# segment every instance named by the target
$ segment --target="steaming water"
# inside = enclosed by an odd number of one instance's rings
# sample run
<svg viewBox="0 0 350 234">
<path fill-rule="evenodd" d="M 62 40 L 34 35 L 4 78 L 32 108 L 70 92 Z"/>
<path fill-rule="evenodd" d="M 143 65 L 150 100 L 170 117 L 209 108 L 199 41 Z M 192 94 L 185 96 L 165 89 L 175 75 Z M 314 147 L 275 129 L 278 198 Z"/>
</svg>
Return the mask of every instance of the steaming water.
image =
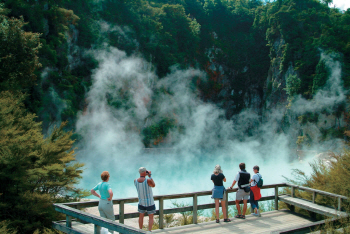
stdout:
<svg viewBox="0 0 350 234">
<path fill-rule="evenodd" d="M 239 169 L 238 164 L 245 161 L 249 173 L 254 165 L 259 165 L 265 184 L 285 182 L 283 176 L 291 177 L 292 169 L 301 169 L 307 173 L 311 170 L 308 163 L 312 158 L 299 162 L 296 153 L 296 140 L 300 127 L 296 120 L 291 120 L 291 127 L 286 131 L 280 131 L 279 125 L 284 117 L 285 109 L 266 111 L 264 121 L 252 110 L 246 110 L 229 121 L 224 118 L 224 111 L 212 104 L 202 102 L 192 84 L 194 77 L 205 81 L 206 77 L 204 73 L 196 69 L 180 70 L 174 67 L 168 76 L 159 80 L 152 70 L 152 65 L 137 56 L 128 57 L 123 51 L 107 46 L 103 51 L 92 51 L 100 64 L 93 74 L 93 85 L 87 95 L 88 109 L 79 115 L 77 125 L 77 132 L 82 136 L 82 140 L 78 146 L 77 159 L 86 164 L 80 187 L 90 189 L 100 181 L 100 172 L 107 170 L 111 175 L 110 182 L 112 186 L 115 198 L 137 197 L 137 193 L 132 181 L 138 177 L 138 168 L 142 166 L 150 170 L 157 186 L 153 189 L 154 195 L 181 193 L 210 190 L 213 186 L 210 176 L 216 164 L 220 164 L 227 179 L 224 187 L 229 187 Z M 298 97 L 289 112 L 299 114 L 312 110 L 327 109 L 343 101 L 345 97 L 340 78 L 340 64 L 326 56 L 322 56 L 329 62 L 325 63 L 333 70 L 326 86 L 316 95 L 316 99 L 311 101 Z M 182 126 L 184 130 L 174 129 L 170 132 L 171 137 L 165 146 L 170 149 L 151 152 L 145 152 L 140 132 L 143 127 L 169 116 L 175 118 L 177 126 Z M 314 142 L 312 149 L 319 151 L 330 150 L 326 141 L 321 144 Z M 210 198 L 199 198 L 199 203 L 208 202 Z M 273 190 L 265 192 L 273 195 Z M 333 141 L 330 145 L 339 144 Z M 154 91 L 165 90 L 161 92 Z"/>
<path fill-rule="evenodd" d="M 97 162 L 88 162 L 84 174 L 84 178 L 80 185 L 84 188 L 91 188 L 100 181 L 99 173 L 106 169 L 111 173 L 110 183 L 112 186 L 115 198 L 136 197 L 137 195 L 136 190 L 133 184 L 133 180 L 138 178 L 138 167 L 143 166 L 152 171 L 152 176 L 157 186 L 153 190 L 154 195 L 173 194 L 209 190 L 212 190 L 213 184 L 210 179 L 213 169 L 216 164 L 221 164 L 228 182 L 223 185 L 228 188 L 232 183 L 236 174 L 239 170 L 238 166 L 240 162 L 246 162 L 248 171 L 253 175 L 252 167 L 256 164 L 262 166 L 260 171 L 263 176 L 265 184 L 269 184 L 285 182 L 284 176 L 289 177 L 293 168 L 301 169 L 307 172 L 311 169 L 306 162 L 302 162 L 296 161 L 288 164 L 285 160 L 261 160 L 258 153 L 255 157 L 251 157 L 237 153 L 212 155 L 212 154 L 193 155 L 192 157 L 185 155 L 169 153 L 159 153 L 155 154 L 141 154 L 137 156 L 133 156 L 131 160 L 126 163 L 123 159 L 117 160 L 102 160 L 103 156 L 95 156 L 102 159 Z M 199 203 L 206 203 L 211 202 L 210 196 L 199 197 Z M 264 190 L 263 195 L 272 195 L 274 190 Z M 191 199 L 181 199 L 180 202 L 191 203 Z M 165 207 L 172 207 L 171 203 L 168 200 Z M 230 199 L 234 199 L 235 195 L 230 194 Z"/>
</svg>

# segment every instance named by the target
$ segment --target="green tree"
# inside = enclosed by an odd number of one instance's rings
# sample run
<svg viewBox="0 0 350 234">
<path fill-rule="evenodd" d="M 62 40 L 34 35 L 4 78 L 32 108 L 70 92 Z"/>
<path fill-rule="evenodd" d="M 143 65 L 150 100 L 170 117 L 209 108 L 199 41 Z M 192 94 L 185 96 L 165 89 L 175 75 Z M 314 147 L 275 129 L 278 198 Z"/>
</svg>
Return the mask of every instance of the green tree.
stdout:
<svg viewBox="0 0 350 234">
<path fill-rule="evenodd" d="M 25 24 L 23 18 L 17 19 L 8 17 L 4 15 L 5 11 L 3 8 L 3 4 L 0 4 L 0 81 L 0 90 L 22 90 L 34 85 L 36 78 L 34 72 L 36 68 L 40 67 L 37 54 L 40 47 L 39 34 L 37 33 L 26 32 L 22 29 Z"/>
<path fill-rule="evenodd" d="M 301 81 L 299 77 L 296 75 L 289 75 L 286 80 L 286 87 L 285 89 L 290 98 L 291 98 L 295 95 L 298 94 L 299 88 L 300 90 L 300 85 Z"/>
<path fill-rule="evenodd" d="M 26 97 L 22 94 L 13 94 L 8 91 L 0 92 L 0 220 L 10 220 L 9 227 L 16 228 L 22 233 L 31 233 L 38 228 L 51 227 L 51 221 L 58 217 L 52 206 L 53 202 L 75 200 L 84 196 L 84 192 L 74 187 L 81 177 L 83 164 L 75 162 L 75 156 L 72 147 L 74 141 L 71 140 L 72 132 L 63 132 L 64 123 L 59 127 L 54 129 L 52 133 L 44 140 L 40 123 L 33 121 L 37 117 L 33 114 L 27 113 L 22 102 Z"/>
<path fill-rule="evenodd" d="M 316 94 L 317 90 L 323 87 L 326 83 L 328 77 L 330 73 L 329 72 L 326 66 L 324 61 L 322 60 L 321 60 L 316 67 L 316 74 L 313 81 L 313 85 L 312 90 L 313 94 Z"/>
</svg>

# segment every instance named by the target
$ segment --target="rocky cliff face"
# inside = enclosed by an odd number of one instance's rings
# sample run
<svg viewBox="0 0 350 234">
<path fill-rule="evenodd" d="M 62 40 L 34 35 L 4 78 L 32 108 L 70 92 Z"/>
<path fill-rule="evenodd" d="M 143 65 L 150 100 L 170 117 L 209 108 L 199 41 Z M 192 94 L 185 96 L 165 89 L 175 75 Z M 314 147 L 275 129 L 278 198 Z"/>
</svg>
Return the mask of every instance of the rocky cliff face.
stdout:
<svg viewBox="0 0 350 234">
<path fill-rule="evenodd" d="M 292 148 L 301 149 L 309 148 L 312 145 L 321 141 L 326 142 L 323 151 L 332 150 L 339 146 L 339 138 L 335 137 L 342 137 L 342 132 L 346 124 L 344 117 L 344 113 L 337 112 L 305 110 L 301 111 L 298 109 L 303 109 L 300 103 L 291 104 L 290 99 L 286 90 L 286 81 L 288 77 L 294 76 L 300 79 L 300 75 L 293 65 L 289 64 L 288 68 L 284 71 L 280 70 L 283 57 L 283 50 L 286 43 L 282 38 L 278 38 L 273 45 L 273 53 L 275 56 L 271 58 L 270 67 L 262 90 L 258 83 L 251 83 L 247 86 L 237 88 L 238 80 L 245 76 L 249 71 L 248 65 L 241 72 L 217 62 L 216 57 L 222 50 L 214 47 L 209 49 L 207 54 L 210 62 L 207 68 L 207 72 L 211 80 L 221 85 L 215 97 L 211 98 L 222 108 L 225 109 L 227 118 L 232 118 L 243 110 L 249 109 L 252 112 L 260 116 L 261 125 L 275 118 L 278 131 L 282 131 L 288 134 L 291 138 Z M 305 102 L 312 102 L 315 100 L 305 100 Z M 276 112 L 278 112 L 280 117 L 276 118 Z"/>
<path fill-rule="evenodd" d="M 314 103 L 319 105 L 322 100 L 315 100 L 321 97 L 327 96 L 327 98 L 332 98 L 333 92 L 325 88 L 322 95 L 317 95 L 315 94 L 312 100 L 303 99 L 304 101 L 291 102 L 286 91 L 286 81 L 288 77 L 293 76 L 300 78 L 300 74 L 295 69 L 291 63 L 285 72 L 281 71 L 280 66 L 282 59 L 282 50 L 285 44 L 284 40 L 280 38 L 276 40 L 273 46 L 273 49 L 276 55 L 275 57 L 271 59 L 271 63 L 266 81 L 266 86 L 264 90 L 262 111 L 263 119 L 269 119 L 269 113 L 273 110 L 279 110 L 284 112 L 284 120 L 280 122 L 281 128 L 284 129 L 288 128 L 292 138 L 295 140 L 299 149 L 312 146 L 314 143 L 325 142 L 324 151 L 339 149 L 340 138 L 343 138 L 343 131 L 347 124 L 345 120 L 345 109 L 337 108 L 335 106 L 340 105 L 334 102 L 334 108 L 325 105 L 323 110 L 317 109 L 306 109 L 301 105 L 307 103 L 311 104 Z M 294 97 L 294 100 L 303 98 L 299 96 L 300 97 Z"/>
</svg>

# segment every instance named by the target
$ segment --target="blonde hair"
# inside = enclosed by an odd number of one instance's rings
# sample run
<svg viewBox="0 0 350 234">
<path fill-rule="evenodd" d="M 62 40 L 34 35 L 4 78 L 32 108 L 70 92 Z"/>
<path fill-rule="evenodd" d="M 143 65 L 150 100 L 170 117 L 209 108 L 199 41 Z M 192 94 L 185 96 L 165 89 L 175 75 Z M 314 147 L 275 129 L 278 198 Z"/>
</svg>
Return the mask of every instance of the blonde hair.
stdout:
<svg viewBox="0 0 350 234">
<path fill-rule="evenodd" d="M 216 174 L 223 173 L 222 169 L 221 171 L 221 167 L 219 164 L 215 166 L 213 173 Z"/>
</svg>

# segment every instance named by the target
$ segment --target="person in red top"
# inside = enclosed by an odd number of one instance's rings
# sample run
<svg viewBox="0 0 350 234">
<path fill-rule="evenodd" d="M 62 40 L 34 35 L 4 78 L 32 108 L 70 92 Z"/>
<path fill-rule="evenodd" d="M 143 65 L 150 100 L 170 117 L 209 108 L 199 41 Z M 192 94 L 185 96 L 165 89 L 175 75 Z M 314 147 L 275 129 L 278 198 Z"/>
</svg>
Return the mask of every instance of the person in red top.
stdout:
<svg viewBox="0 0 350 234">
<path fill-rule="evenodd" d="M 262 177 L 259 172 L 259 165 L 258 167 L 257 165 L 253 167 L 254 174 L 255 173 L 250 181 L 251 182 L 250 201 L 251 205 L 254 210 L 254 214 L 253 212 L 252 215 L 260 217 L 261 215 L 259 209 L 258 201 L 261 197 L 260 189 L 257 185 L 258 182 Z"/>
</svg>

